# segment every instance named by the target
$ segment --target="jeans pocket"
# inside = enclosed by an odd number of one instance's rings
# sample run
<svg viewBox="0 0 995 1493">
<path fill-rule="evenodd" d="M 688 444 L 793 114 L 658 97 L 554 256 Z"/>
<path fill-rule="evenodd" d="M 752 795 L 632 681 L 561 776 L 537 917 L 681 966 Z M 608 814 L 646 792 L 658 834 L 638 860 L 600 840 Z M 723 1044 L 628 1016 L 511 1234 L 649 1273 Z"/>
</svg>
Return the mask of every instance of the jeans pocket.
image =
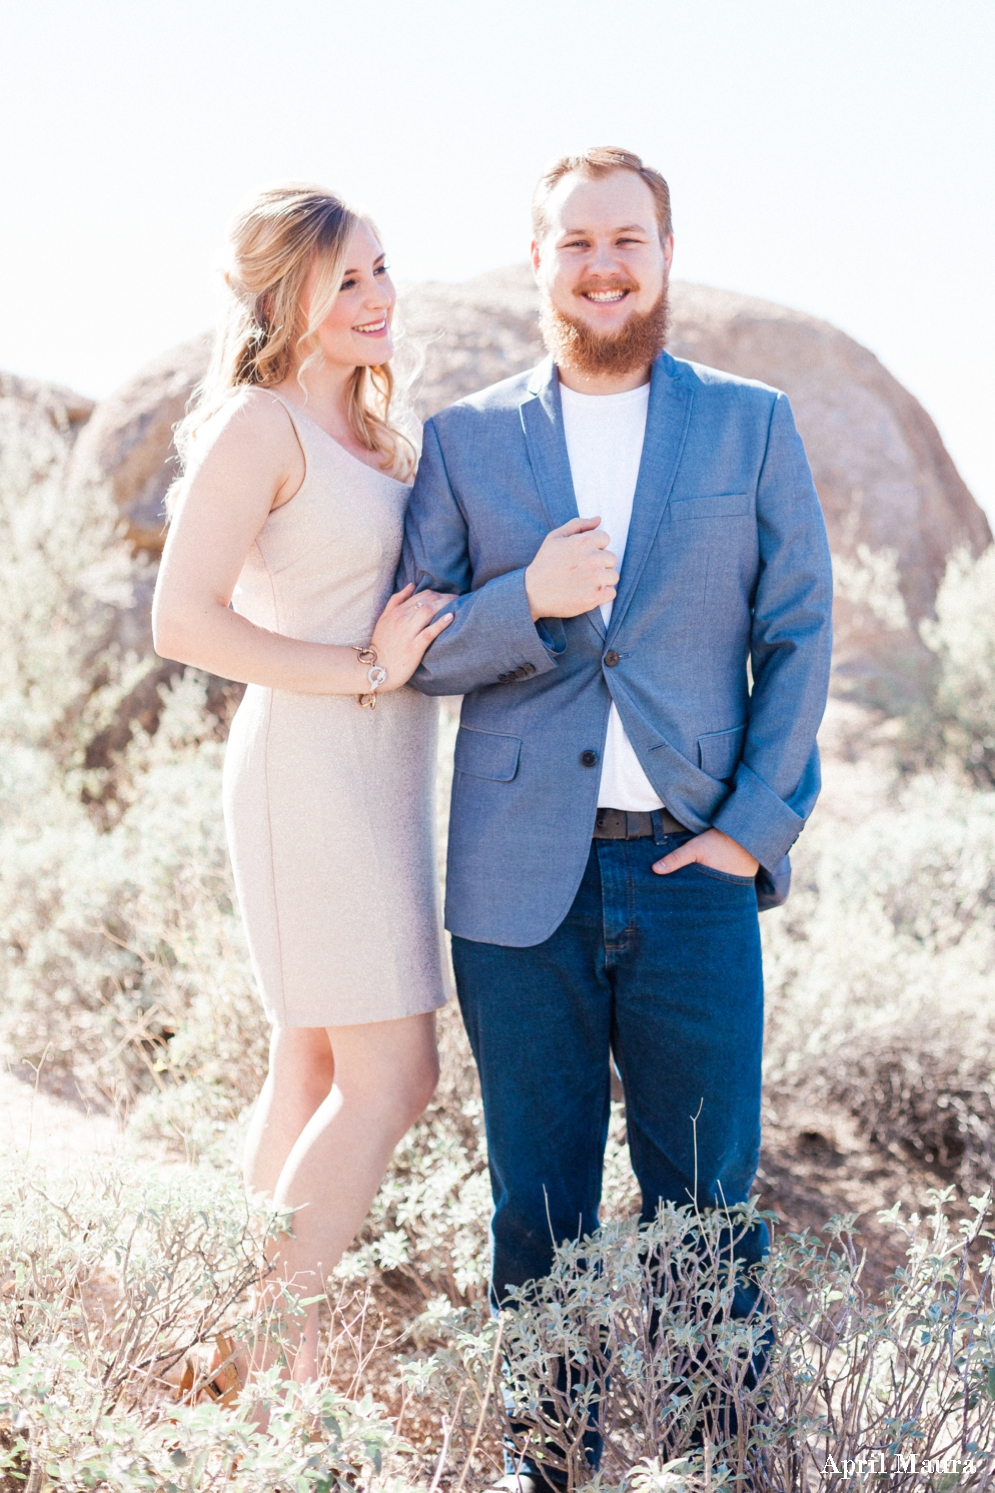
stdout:
<svg viewBox="0 0 995 1493">
<path fill-rule="evenodd" d="M 692 862 L 692 868 L 701 874 L 732 885 L 755 886 L 755 876 L 743 876 L 725 872 L 698 862 Z"/>
</svg>

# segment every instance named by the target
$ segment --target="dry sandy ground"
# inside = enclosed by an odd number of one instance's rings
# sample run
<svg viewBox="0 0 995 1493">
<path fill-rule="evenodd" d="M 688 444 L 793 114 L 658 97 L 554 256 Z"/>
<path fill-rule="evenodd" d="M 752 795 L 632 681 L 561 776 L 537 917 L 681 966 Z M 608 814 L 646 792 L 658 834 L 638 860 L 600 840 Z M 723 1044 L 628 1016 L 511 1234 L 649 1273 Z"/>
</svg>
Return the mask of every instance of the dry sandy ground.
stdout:
<svg viewBox="0 0 995 1493">
<path fill-rule="evenodd" d="M 19 1076 L 7 1069 L 0 1069 L 0 1147 L 26 1157 L 44 1157 L 58 1165 L 116 1154 L 124 1145 L 124 1133 L 115 1118 L 95 1113 L 82 1106 L 48 1095 L 33 1075 Z"/>
</svg>

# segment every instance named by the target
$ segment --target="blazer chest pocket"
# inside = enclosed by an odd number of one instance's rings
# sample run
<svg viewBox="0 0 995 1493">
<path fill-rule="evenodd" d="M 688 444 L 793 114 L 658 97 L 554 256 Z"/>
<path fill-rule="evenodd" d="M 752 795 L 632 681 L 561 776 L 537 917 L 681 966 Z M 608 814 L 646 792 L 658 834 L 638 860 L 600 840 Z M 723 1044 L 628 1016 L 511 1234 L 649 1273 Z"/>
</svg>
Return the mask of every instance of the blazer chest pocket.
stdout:
<svg viewBox="0 0 995 1493">
<path fill-rule="evenodd" d="M 472 776 L 502 782 L 512 781 L 517 773 L 522 742 L 517 737 L 460 726 L 455 746 L 454 765 L 456 771 Z"/>
<path fill-rule="evenodd" d="M 702 735 L 697 738 L 699 765 L 704 772 L 713 778 L 724 780 L 733 777 L 741 757 L 743 744 L 747 728 L 745 724 L 731 729 Z"/>
<path fill-rule="evenodd" d="M 671 499 L 670 507 L 674 520 L 699 519 L 740 516 L 745 515 L 750 511 L 751 495 L 748 491 L 742 493 L 706 495 L 679 499 Z"/>
</svg>

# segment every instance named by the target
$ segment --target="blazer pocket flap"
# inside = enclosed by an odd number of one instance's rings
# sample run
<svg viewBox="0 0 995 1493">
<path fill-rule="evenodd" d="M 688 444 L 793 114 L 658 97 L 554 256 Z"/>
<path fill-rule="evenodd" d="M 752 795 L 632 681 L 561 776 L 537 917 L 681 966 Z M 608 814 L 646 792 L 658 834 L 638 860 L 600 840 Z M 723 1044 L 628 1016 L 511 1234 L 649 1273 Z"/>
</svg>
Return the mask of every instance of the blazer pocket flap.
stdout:
<svg viewBox="0 0 995 1493">
<path fill-rule="evenodd" d="M 517 774 L 521 745 L 521 738 L 460 726 L 455 746 L 454 765 L 456 770 L 465 774 L 496 781 L 511 781 Z"/>
<path fill-rule="evenodd" d="M 748 491 L 743 493 L 704 495 L 671 500 L 671 509 L 674 519 L 697 519 L 744 515 L 750 511 L 751 495 Z"/>
<path fill-rule="evenodd" d="M 732 777 L 741 758 L 743 742 L 747 728 L 745 724 L 735 728 L 701 735 L 698 739 L 699 764 L 702 770 L 711 777 L 724 780 Z"/>
</svg>

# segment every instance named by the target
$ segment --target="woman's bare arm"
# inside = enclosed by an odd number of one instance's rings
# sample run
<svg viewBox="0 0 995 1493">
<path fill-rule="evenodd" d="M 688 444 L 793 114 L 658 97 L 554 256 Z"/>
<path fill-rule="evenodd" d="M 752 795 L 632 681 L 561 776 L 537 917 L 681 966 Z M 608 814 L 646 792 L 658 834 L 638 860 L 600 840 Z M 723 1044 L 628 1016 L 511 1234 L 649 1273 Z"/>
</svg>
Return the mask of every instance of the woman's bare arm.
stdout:
<svg viewBox="0 0 995 1493">
<path fill-rule="evenodd" d="M 305 475 L 305 461 L 287 411 L 260 391 L 248 391 L 211 420 L 202 433 L 170 527 L 157 582 L 152 615 L 154 644 L 159 654 L 230 679 L 298 693 L 358 694 L 368 689 L 367 670 L 352 648 L 297 640 L 263 629 L 228 608 L 246 556 L 273 507 L 292 500 Z M 390 601 L 375 630 L 374 642 L 387 673 L 386 691 L 407 681 L 427 647 L 449 621 L 432 621 L 435 605 L 414 609 L 404 592 Z"/>
</svg>

